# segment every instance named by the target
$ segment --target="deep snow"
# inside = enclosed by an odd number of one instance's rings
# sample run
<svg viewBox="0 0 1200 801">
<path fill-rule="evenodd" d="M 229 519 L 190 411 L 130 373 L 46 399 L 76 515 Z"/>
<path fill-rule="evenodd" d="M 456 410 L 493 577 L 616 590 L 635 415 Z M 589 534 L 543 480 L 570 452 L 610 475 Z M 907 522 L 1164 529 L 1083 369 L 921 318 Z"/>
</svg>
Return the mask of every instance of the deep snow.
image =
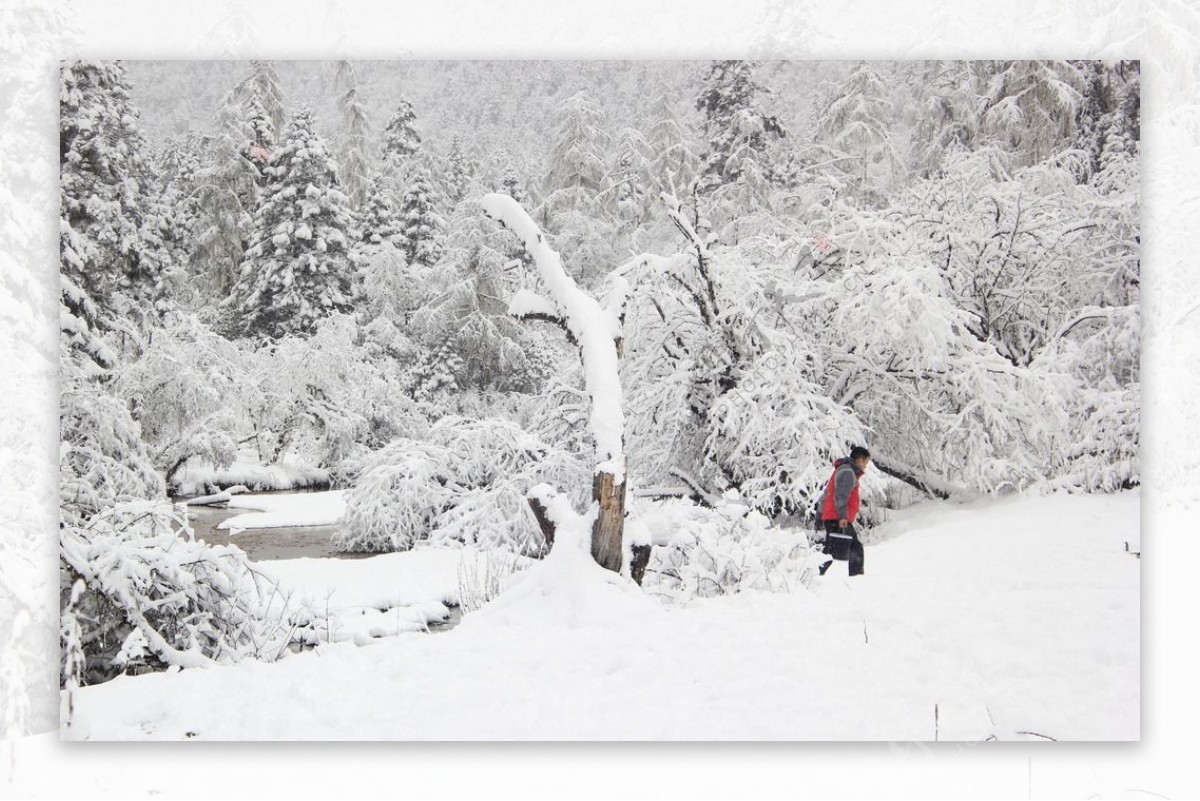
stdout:
<svg viewBox="0 0 1200 801">
<path fill-rule="evenodd" d="M 565 550 L 529 569 L 500 598 L 443 635 L 403 634 L 362 645 L 337 643 L 280 661 L 123 678 L 77 692 L 75 717 L 61 735 L 69 739 L 302 739 L 541 740 L 574 739 L 759 740 L 765 739 L 876 740 L 991 739 L 1134 740 L 1139 738 L 1139 560 L 1124 550 L 1138 535 L 1140 493 L 1109 496 L 1050 496 L 955 504 L 931 501 L 894 514 L 866 553 L 866 576 L 848 580 L 841 563 L 809 589 L 786 594 L 743 594 L 670 607 Z M 440 602 L 453 597 L 449 565 L 415 571 L 431 580 L 419 590 L 416 575 L 405 579 L 401 563 L 432 558 L 421 551 L 350 562 L 274 563 L 298 585 L 330 584 L 368 601 L 394 576 L 402 602 Z"/>
</svg>

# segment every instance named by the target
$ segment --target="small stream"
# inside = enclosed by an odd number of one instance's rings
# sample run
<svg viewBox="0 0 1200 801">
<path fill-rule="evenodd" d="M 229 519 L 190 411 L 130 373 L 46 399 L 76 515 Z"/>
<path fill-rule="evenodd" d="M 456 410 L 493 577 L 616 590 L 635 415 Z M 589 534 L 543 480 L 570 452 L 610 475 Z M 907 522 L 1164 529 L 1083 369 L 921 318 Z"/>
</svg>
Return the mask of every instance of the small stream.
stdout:
<svg viewBox="0 0 1200 801">
<path fill-rule="evenodd" d="M 348 553 L 335 550 L 332 544 L 332 536 L 338 529 L 338 525 L 306 526 L 246 529 L 233 536 L 229 530 L 217 528 L 226 519 L 255 510 L 243 508 L 230 508 L 219 506 L 187 506 L 188 518 L 197 540 L 202 540 L 210 545 L 236 545 L 253 561 L 262 561 L 309 558 L 366 559 L 380 554 L 367 552 Z M 463 612 L 459 606 L 450 606 L 447 619 L 440 622 L 431 621 L 428 629 L 430 633 L 447 632 L 462 620 Z M 174 497 L 171 502 L 182 504 L 188 497 Z M 282 493 L 258 492 L 251 495 L 278 494 Z"/>
<path fill-rule="evenodd" d="M 234 544 L 255 561 L 302 558 L 337 558 L 352 559 L 365 558 L 375 555 L 371 553 L 344 553 L 334 549 L 330 540 L 337 529 L 336 525 L 248 529 L 232 537 L 229 530 L 216 528 L 220 523 L 234 516 L 254 511 L 250 509 L 213 506 L 187 506 L 188 516 L 197 540 L 202 540 L 211 545 Z M 176 503 L 184 502 L 185 497 L 171 499 Z M 252 493 L 256 495 L 274 493 Z"/>
</svg>

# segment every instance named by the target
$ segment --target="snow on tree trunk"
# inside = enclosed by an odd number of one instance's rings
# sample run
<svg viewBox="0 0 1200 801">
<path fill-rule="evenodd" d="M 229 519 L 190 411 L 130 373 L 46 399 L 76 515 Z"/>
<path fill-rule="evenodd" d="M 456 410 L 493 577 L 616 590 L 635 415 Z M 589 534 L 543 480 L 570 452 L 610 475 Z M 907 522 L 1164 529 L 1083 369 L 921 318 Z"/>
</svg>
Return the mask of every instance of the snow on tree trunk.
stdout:
<svg viewBox="0 0 1200 801">
<path fill-rule="evenodd" d="M 624 445 L 624 422 L 618 364 L 623 309 L 628 293 L 628 283 L 619 274 L 609 276 L 610 293 L 603 306 L 580 289 L 574 280 L 566 274 L 559 255 L 549 245 L 533 220 L 511 197 L 489 193 L 482 202 L 486 214 L 514 232 L 534 259 L 550 298 L 534 306 L 545 308 L 549 304 L 557 311 L 558 321 L 579 346 L 585 374 L 585 387 L 591 401 L 590 426 L 597 447 L 593 485 L 592 556 L 605 568 L 616 571 L 621 570 L 626 484 Z"/>
</svg>

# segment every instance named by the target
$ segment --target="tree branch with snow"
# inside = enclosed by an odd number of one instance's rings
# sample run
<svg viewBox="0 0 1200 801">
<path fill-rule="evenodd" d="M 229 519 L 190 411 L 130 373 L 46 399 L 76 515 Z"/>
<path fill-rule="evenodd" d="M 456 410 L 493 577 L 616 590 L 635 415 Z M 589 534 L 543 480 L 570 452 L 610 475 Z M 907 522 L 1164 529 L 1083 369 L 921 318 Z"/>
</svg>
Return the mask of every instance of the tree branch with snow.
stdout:
<svg viewBox="0 0 1200 801">
<path fill-rule="evenodd" d="M 615 571 L 621 570 L 626 482 L 626 465 L 624 451 L 624 417 L 618 368 L 621 321 L 629 285 L 619 269 L 609 276 L 607 302 L 603 305 L 583 291 L 565 271 L 559 254 L 551 248 L 537 225 L 515 200 L 505 195 L 489 194 L 481 200 L 485 213 L 516 234 L 534 260 L 540 277 L 548 293 L 547 298 L 528 293 L 519 293 L 510 304 L 510 311 L 525 312 L 521 316 L 538 316 L 562 320 L 569 335 L 579 346 L 585 374 L 585 388 L 591 402 L 589 426 L 597 447 L 593 486 L 593 498 L 597 504 L 592 524 L 592 555 L 600 565 Z"/>
</svg>

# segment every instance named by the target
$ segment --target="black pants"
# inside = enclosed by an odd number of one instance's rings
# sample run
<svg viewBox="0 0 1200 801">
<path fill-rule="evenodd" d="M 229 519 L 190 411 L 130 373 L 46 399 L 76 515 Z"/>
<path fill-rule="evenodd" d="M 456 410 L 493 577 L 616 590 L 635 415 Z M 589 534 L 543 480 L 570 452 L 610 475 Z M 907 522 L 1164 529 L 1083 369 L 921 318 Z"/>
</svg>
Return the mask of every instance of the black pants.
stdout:
<svg viewBox="0 0 1200 801">
<path fill-rule="evenodd" d="M 865 559 L 863 546 L 853 525 L 849 523 L 843 531 L 836 520 L 826 520 L 824 523 L 826 532 L 825 553 L 838 560 L 848 561 L 848 572 L 850 576 L 860 575 L 864 573 L 864 565 Z"/>
</svg>

